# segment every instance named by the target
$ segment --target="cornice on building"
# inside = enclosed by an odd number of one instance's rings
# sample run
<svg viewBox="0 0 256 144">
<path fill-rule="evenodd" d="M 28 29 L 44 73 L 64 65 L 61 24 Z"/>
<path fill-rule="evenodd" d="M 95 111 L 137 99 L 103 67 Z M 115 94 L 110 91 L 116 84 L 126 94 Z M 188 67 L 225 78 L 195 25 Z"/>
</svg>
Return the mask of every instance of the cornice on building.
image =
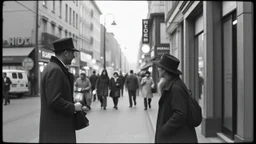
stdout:
<svg viewBox="0 0 256 144">
<path fill-rule="evenodd" d="M 102 13 L 100 9 L 96 3 L 95 0 L 91 0 L 91 1 L 100 14 L 101 16 Z"/>
</svg>

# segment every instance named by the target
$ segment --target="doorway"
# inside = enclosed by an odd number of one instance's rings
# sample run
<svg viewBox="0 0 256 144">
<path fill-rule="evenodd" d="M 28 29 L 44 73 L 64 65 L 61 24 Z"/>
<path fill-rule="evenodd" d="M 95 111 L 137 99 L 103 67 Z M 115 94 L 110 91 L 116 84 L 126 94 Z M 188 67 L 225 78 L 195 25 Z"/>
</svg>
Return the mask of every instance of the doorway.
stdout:
<svg viewBox="0 0 256 144">
<path fill-rule="evenodd" d="M 236 89 L 237 81 L 237 69 L 236 71 L 237 59 L 236 55 L 237 51 L 236 38 L 237 33 L 236 18 L 236 12 L 234 12 L 223 18 L 222 29 L 223 27 L 222 33 L 223 31 L 223 46 L 222 44 L 223 50 L 223 82 L 223 91 L 222 108 L 223 106 L 222 113 L 222 132 L 231 139 L 234 140 L 234 136 L 236 133 L 236 120 L 237 122 L 236 114 L 237 108 L 236 110 L 237 104 L 237 87 Z"/>
</svg>

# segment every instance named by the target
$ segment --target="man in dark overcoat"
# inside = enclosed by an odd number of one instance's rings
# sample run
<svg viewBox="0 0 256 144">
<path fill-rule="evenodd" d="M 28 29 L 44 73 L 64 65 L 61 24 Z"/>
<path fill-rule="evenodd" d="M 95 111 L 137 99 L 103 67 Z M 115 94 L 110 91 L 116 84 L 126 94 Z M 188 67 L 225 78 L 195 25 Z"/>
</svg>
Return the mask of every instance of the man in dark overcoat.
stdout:
<svg viewBox="0 0 256 144">
<path fill-rule="evenodd" d="M 137 76 L 134 75 L 133 70 L 130 70 L 130 74 L 131 75 L 127 76 L 125 83 L 126 90 L 128 90 L 129 100 L 130 107 L 134 106 L 133 105 L 132 100 L 133 97 L 134 105 L 136 105 L 136 92 L 139 87 L 139 82 Z"/>
<path fill-rule="evenodd" d="M 41 109 L 40 122 L 39 139 L 39 143 L 76 143 L 76 137 L 74 121 L 74 112 L 82 110 L 82 106 L 79 102 L 74 104 L 73 99 L 73 74 L 69 73 L 66 65 L 70 65 L 72 60 L 74 57 L 74 52 L 77 51 L 74 47 L 72 38 L 66 38 L 57 40 L 53 43 L 54 51 L 56 56 L 52 56 L 49 63 L 44 69 L 42 73 L 41 88 Z"/>
<path fill-rule="evenodd" d="M 95 89 L 96 82 L 98 78 L 97 74 L 96 76 L 96 71 L 93 71 L 93 73 L 90 77 L 89 79 L 91 84 L 91 92 L 93 99 L 94 102 L 96 99 L 96 94 L 93 94 L 93 92 Z"/>
<path fill-rule="evenodd" d="M 9 96 L 10 86 L 12 83 L 12 82 L 5 72 L 4 71 L 3 76 L 4 84 L 3 82 L 4 86 L 4 90 L 3 88 L 4 92 L 5 104 L 4 105 L 10 104 L 10 100 Z"/>
<path fill-rule="evenodd" d="M 178 76 L 183 73 L 177 69 L 180 62 L 177 58 L 169 54 L 164 54 L 158 62 L 152 62 L 158 66 L 159 77 L 163 78 L 164 83 L 160 85 L 160 89 L 161 97 L 158 103 L 159 104 L 156 129 L 155 138 L 155 143 L 197 143 L 197 137 L 196 132 L 194 127 L 189 126 L 187 122 L 188 120 L 188 109 L 187 98 L 188 96 L 185 90 L 186 86 L 183 81 Z"/>
</svg>

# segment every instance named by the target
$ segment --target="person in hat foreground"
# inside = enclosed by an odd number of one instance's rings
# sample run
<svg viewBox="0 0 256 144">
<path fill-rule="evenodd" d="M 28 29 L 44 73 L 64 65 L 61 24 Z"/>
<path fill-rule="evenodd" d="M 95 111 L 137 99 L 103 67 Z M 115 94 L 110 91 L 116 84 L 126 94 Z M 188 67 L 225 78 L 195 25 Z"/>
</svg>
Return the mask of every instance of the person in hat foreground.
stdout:
<svg viewBox="0 0 256 144">
<path fill-rule="evenodd" d="M 187 123 L 188 119 L 187 120 L 188 114 L 188 107 L 186 98 L 187 94 L 183 87 L 186 87 L 185 83 L 178 77 L 183 73 L 177 69 L 180 62 L 177 58 L 169 54 L 164 54 L 158 62 L 152 62 L 158 66 L 159 77 L 163 78 L 162 83 L 160 87 L 161 98 L 159 100 L 159 106 L 157 120 L 155 138 L 155 143 L 196 143 L 198 142 L 196 133 L 195 128 L 188 125 Z"/>
<path fill-rule="evenodd" d="M 41 84 L 41 108 L 40 115 L 39 138 L 39 143 L 76 143 L 76 135 L 74 121 L 74 112 L 82 110 L 82 106 L 79 102 L 74 104 L 73 99 L 73 74 L 69 73 L 66 65 L 70 65 L 74 57 L 74 52 L 77 51 L 74 47 L 72 38 L 66 38 L 57 40 L 53 43 L 55 55 L 51 57 L 50 61 L 44 69 L 42 73 Z"/>
<path fill-rule="evenodd" d="M 114 107 L 116 109 L 118 109 L 117 104 L 118 106 L 118 99 L 120 96 L 121 90 L 120 92 L 121 88 L 121 84 L 122 84 L 121 80 L 118 76 L 118 72 L 114 72 L 113 74 L 114 78 L 113 76 L 110 81 L 110 87 L 109 85 L 110 89 L 110 97 L 114 98 L 113 99 Z"/>
</svg>

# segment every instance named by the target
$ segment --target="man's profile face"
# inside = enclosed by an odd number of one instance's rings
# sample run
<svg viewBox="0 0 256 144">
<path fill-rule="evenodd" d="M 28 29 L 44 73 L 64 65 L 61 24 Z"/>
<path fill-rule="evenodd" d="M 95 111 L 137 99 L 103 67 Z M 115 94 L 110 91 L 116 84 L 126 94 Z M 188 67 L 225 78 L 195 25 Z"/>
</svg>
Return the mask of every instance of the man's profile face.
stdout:
<svg viewBox="0 0 256 144">
<path fill-rule="evenodd" d="M 164 68 L 163 70 L 160 66 L 158 69 L 159 77 L 164 77 Z"/>
<path fill-rule="evenodd" d="M 75 57 L 74 51 L 70 50 L 66 50 L 64 53 L 66 60 L 67 63 L 65 64 L 70 65 L 72 61 Z"/>
</svg>

